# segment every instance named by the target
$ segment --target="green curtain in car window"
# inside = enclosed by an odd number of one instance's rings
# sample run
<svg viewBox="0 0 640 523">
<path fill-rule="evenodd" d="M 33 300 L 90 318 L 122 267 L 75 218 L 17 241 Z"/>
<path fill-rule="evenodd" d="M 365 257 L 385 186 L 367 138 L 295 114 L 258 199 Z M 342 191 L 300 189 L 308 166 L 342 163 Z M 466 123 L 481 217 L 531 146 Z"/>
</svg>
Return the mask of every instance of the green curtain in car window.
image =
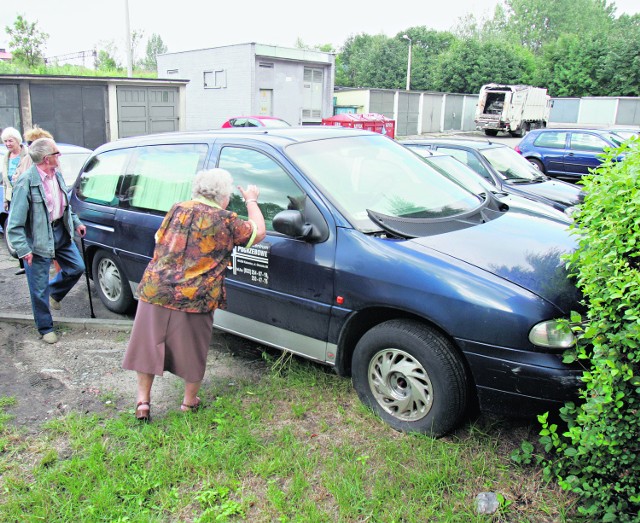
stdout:
<svg viewBox="0 0 640 523">
<path fill-rule="evenodd" d="M 191 191 L 192 181 L 197 169 L 200 156 L 197 152 L 182 152 L 178 154 L 167 153 L 142 155 L 136 165 L 131 203 L 133 207 L 163 211 L 168 211 L 175 202 L 191 199 Z"/>
<path fill-rule="evenodd" d="M 90 170 L 82 174 L 81 179 L 80 194 L 82 198 L 92 202 L 105 203 L 111 205 L 116 205 L 118 201 L 115 195 L 116 189 L 126 158 L 125 154 L 119 153 L 106 153 L 98 157 L 93 164 Z"/>
</svg>

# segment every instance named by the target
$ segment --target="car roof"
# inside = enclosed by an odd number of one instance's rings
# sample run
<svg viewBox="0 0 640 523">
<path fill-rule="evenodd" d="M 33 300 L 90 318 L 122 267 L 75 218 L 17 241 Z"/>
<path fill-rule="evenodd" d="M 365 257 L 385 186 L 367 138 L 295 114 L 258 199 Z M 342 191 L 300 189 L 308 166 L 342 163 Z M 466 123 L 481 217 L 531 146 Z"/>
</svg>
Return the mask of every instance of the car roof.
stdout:
<svg viewBox="0 0 640 523">
<path fill-rule="evenodd" d="M 433 139 L 423 139 L 403 140 L 399 143 L 406 144 L 413 144 L 418 145 L 422 144 L 447 145 L 465 147 L 478 150 L 499 147 L 508 147 L 506 144 L 492 142 L 488 140 L 454 139 L 450 138 L 435 138 Z"/>
<path fill-rule="evenodd" d="M 56 144 L 60 150 L 63 154 L 78 153 L 91 153 L 92 149 L 87 148 L 80 146 L 75 145 L 66 143 L 62 143 L 56 142 Z M 0 147 L 0 154 L 6 154 L 6 147 Z"/>
<path fill-rule="evenodd" d="M 56 143 L 63 154 L 65 153 L 69 154 L 70 153 L 89 153 L 93 150 L 85 147 L 64 143 L 60 143 Z"/>
<path fill-rule="evenodd" d="M 230 117 L 228 120 L 243 118 L 252 118 L 260 120 L 260 119 L 271 120 L 282 120 L 281 118 L 272 116 L 260 115 L 241 115 L 243 116 L 238 116 Z"/>
<path fill-rule="evenodd" d="M 204 143 L 223 139 L 231 136 L 248 140 L 254 140 L 264 143 L 268 143 L 276 147 L 283 147 L 291 143 L 305 142 L 347 136 L 378 136 L 389 139 L 383 135 L 374 132 L 334 126 L 321 126 L 306 126 L 275 128 L 229 128 L 200 131 L 171 132 L 123 138 L 102 145 L 94 152 L 103 152 L 108 150 L 147 145 L 172 144 L 179 143 Z"/>
<path fill-rule="evenodd" d="M 609 134 L 614 131 L 610 129 L 600 128 L 545 128 L 543 129 L 539 129 L 531 130 L 530 133 L 534 133 L 539 134 L 547 132 L 588 132 L 598 134 Z"/>
</svg>

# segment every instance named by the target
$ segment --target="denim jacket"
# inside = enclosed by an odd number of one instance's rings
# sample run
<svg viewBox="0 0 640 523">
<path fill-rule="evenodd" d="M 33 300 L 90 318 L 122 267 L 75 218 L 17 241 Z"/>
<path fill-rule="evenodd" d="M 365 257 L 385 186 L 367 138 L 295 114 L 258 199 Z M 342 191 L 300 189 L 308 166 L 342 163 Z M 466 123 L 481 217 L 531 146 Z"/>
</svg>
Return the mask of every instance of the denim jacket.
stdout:
<svg viewBox="0 0 640 523">
<path fill-rule="evenodd" d="M 7 228 L 8 239 L 20 259 L 30 253 L 47 258 L 53 258 L 55 254 L 54 236 L 46 203 L 44 187 L 36 166 L 32 165 L 29 169 L 22 174 L 14 186 Z M 69 190 L 65 184 L 61 174 L 58 170 L 55 174 L 65 199 L 65 209 L 63 217 L 64 226 L 67 230 L 72 241 L 77 227 L 82 223 L 69 205 Z"/>
</svg>

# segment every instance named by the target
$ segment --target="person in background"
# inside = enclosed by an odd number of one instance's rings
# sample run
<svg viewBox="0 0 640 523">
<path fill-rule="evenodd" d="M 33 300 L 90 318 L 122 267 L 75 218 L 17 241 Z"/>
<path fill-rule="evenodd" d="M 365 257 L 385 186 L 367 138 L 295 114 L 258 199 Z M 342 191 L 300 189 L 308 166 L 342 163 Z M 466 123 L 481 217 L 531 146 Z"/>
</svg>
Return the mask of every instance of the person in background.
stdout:
<svg viewBox="0 0 640 523">
<path fill-rule="evenodd" d="M 82 275 L 85 269 L 83 260 L 73 240 L 75 232 L 83 238 L 87 230 L 69 205 L 68 189 L 59 170 L 59 149 L 53 139 L 41 138 L 34 141 L 28 149 L 34 164 L 19 177 L 14 188 L 11 211 L 8 220 L 7 235 L 19 257 L 24 260 L 35 323 L 42 338 L 47 343 L 57 343 L 57 337 L 54 331 L 50 308 L 60 310 L 61 302 Z M 49 282 L 49 270 L 52 258 L 58 261 L 61 271 Z"/>
<path fill-rule="evenodd" d="M 11 203 L 14 183 L 13 177 L 18 168 L 20 163 L 24 158 L 28 158 L 27 149 L 22 143 L 22 137 L 17 129 L 10 127 L 6 127 L 2 132 L 0 136 L 7 149 L 2 168 L 2 183 L 4 187 L 4 199 L 3 203 L 5 212 L 9 212 Z M 17 275 L 24 274 L 23 262 L 20 260 L 20 268 L 15 274 Z M 6 235 L 6 226 L 4 232 Z"/>
<path fill-rule="evenodd" d="M 214 310 L 225 308 L 225 274 L 234 246 L 239 245 L 248 247 L 264 239 L 266 233 L 264 219 L 257 202 L 260 190 L 254 185 L 249 185 L 246 189 L 238 188 L 246 204 L 248 220 L 240 219 L 236 213 L 226 210 L 233 190 L 233 181 L 229 172 L 221 168 L 198 172 L 192 184 L 192 200 L 177 203 L 169 210 L 156 234 L 156 245 L 153 257 L 146 269 L 138 288 L 139 300 L 130 340 L 124 357 L 123 368 L 137 372 L 137 399 L 135 415 L 139 421 L 150 422 L 150 396 L 154 377 L 169 371 L 186 381 L 181 411 L 195 411 L 201 407 L 201 400 L 197 395 L 205 372 L 207 352 L 211 341 Z"/>
<path fill-rule="evenodd" d="M 28 146 L 30 146 L 36 139 L 45 138 L 53 139 L 53 136 L 47 131 L 41 128 L 36 124 L 33 128 L 25 132 L 24 137 Z M 12 183 L 15 184 L 20 175 L 33 165 L 33 161 L 27 153 L 21 160 L 12 178 Z"/>
<path fill-rule="evenodd" d="M 45 138 L 53 139 L 53 136 L 47 131 L 41 128 L 36 124 L 33 128 L 25 132 L 24 137 L 29 147 L 36 139 Z M 22 159 L 12 178 L 14 186 L 20 175 L 33 165 L 31 157 L 27 154 Z M 53 259 L 51 269 L 54 275 L 61 270 L 57 261 Z M 20 259 L 20 270 L 15 273 L 17 275 L 24 274 L 25 272 L 22 259 Z"/>
</svg>

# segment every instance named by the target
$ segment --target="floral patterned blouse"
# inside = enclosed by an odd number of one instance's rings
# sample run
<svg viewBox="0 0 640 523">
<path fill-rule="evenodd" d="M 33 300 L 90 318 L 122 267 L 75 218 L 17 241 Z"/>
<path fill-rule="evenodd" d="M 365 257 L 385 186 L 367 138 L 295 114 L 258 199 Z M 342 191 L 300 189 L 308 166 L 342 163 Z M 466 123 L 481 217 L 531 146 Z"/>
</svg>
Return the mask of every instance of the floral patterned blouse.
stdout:
<svg viewBox="0 0 640 523">
<path fill-rule="evenodd" d="M 202 199 L 176 203 L 168 212 L 156 235 L 156 245 L 153 258 L 146 269 L 138 288 L 139 300 L 171 309 L 194 313 L 207 313 L 219 308 L 224 309 L 226 305 L 224 283 L 225 272 L 235 245 L 250 247 L 255 239 L 256 227 L 253 222 L 240 219 L 236 213 L 222 209 L 214 202 Z"/>
</svg>

